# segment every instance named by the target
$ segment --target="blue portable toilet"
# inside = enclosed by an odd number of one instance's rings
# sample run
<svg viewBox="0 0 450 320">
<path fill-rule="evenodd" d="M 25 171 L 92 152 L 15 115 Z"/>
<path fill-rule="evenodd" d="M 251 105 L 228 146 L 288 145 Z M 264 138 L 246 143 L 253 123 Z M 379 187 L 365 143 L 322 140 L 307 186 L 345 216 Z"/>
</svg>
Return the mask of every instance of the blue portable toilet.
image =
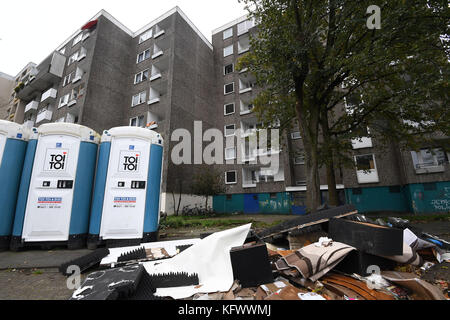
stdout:
<svg viewBox="0 0 450 320">
<path fill-rule="evenodd" d="M 68 123 L 50 123 L 41 125 L 30 139 L 27 150 L 21 180 L 10 247 L 12 251 L 22 247 L 37 246 L 44 247 L 66 244 L 70 250 L 85 246 L 88 229 L 91 199 L 98 146 L 100 136 L 93 130 L 84 126 Z"/>
<path fill-rule="evenodd" d="M 88 239 L 88 248 L 92 249 L 103 243 L 109 247 L 133 245 L 137 245 L 142 242 L 151 242 L 157 240 L 159 223 L 161 182 L 163 151 L 163 140 L 160 134 L 146 128 L 132 127 L 116 127 L 104 132 L 101 141 L 97 168 Z"/>
<path fill-rule="evenodd" d="M 11 234 L 12 230 L 17 199 L 17 195 L 19 188 L 21 175 L 30 131 L 22 126 L 16 123 L 3 120 L 0 120 L 0 201 L 1 205 L 0 214 L 0 250 L 4 250 L 9 248 Z"/>
</svg>

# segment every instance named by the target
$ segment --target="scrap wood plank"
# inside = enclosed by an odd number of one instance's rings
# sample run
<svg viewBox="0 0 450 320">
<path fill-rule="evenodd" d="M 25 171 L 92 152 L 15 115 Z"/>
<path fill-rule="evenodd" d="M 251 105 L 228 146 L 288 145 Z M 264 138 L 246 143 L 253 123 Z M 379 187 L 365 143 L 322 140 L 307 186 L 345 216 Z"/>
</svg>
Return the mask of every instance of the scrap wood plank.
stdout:
<svg viewBox="0 0 450 320">
<path fill-rule="evenodd" d="M 302 229 L 311 226 L 327 222 L 332 218 L 341 218 L 359 213 L 352 204 L 343 206 L 322 211 L 304 216 L 287 221 L 273 227 L 264 230 L 257 234 L 258 237 L 262 239 L 267 238 L 283 233 L 296 230 Z"/>
</svg>

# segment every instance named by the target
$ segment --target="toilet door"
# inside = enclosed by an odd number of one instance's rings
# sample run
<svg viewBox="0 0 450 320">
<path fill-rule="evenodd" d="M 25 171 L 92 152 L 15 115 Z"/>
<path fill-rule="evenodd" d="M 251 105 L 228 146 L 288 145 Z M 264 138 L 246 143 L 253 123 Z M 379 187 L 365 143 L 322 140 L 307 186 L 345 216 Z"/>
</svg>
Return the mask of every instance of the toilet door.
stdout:
<svg viewBox="0 0 450 320">
<path fill-rule="evenodd" d="M 150 142 L 143 139 L 119 137 L 111 140 L 111 147 L 105 191 L 100 233 L 100 237 L 105 240 L 112 239 L 142 239 L 144 223 L 148 172 L 148 168 L 150 153 Z"/>
<path fill-rule="evenodd" d="M 30 242 L 67 241 L 69 236 L 70 223 L 72 211 L 73 195 L 81 139 L 72 136 L 52 135 L 39 137 L 35 156 L 30 184 L 22 236 L 23 240 Z"/>
</svg>

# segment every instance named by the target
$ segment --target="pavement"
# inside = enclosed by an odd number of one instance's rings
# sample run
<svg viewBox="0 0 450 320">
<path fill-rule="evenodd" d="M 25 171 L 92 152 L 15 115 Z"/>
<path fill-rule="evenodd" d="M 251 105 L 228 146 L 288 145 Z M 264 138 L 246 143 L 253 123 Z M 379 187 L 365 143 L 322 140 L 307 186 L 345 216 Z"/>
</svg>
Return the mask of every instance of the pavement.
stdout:
<svg viewBox="0 0 450 320">
<path fill-rule="evenodd" d="M 84 255 L 92 251 L 86 249 L 76 250 L 55 249 L 53 250 L 30 250 L 18 252 L 5 251 L 0 253 L 0 300 L 66 300 L 71 297 L 73 290 L 69 290 L 67 286 L 67 278 L 58 272 L 58 267 L 63 263 Z M 161 241 L 166 241 L 179 239 L 196 238 L 202 234 L 224 230 L 217 228 L 208 229 L 178 229 L 162 232 L 166 236 L 161 238 Z M 429 233 L 450 241 L 450 221 L 435 221 L 426 223 L 417 223 L 413 225 Z M 268 216 L 246 215 L 245 218 L 249 218 L 270 223 L 276 221 L 292 219 L 297 216 Z M 236 219 L 242 219 L 242 216 L 236 216 Z M 86 276 L 82 275 L 82 282 Z"/>
</svg>

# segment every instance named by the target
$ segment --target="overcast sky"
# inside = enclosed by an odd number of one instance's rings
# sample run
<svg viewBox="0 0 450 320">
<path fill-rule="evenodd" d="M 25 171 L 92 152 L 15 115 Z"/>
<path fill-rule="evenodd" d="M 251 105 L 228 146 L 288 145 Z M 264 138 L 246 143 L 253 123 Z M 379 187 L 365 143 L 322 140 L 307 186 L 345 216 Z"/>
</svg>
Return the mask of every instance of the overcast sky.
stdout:
<svg viewBox="0 0 450 320">
<path fill-rule="evenodd" d="M 15 76 L 30 61 L 38 64 L 100 10 L 104 9 L 132 31 L 136 31 L 176 6 L 180 8 L 204 35 L 211 41 L 212 30 L 246 14 L 243 4 L 235 0 L 78 0 L 74 1 L 60 0 L 0 0 L 0 71 Z"/>
</svg>

